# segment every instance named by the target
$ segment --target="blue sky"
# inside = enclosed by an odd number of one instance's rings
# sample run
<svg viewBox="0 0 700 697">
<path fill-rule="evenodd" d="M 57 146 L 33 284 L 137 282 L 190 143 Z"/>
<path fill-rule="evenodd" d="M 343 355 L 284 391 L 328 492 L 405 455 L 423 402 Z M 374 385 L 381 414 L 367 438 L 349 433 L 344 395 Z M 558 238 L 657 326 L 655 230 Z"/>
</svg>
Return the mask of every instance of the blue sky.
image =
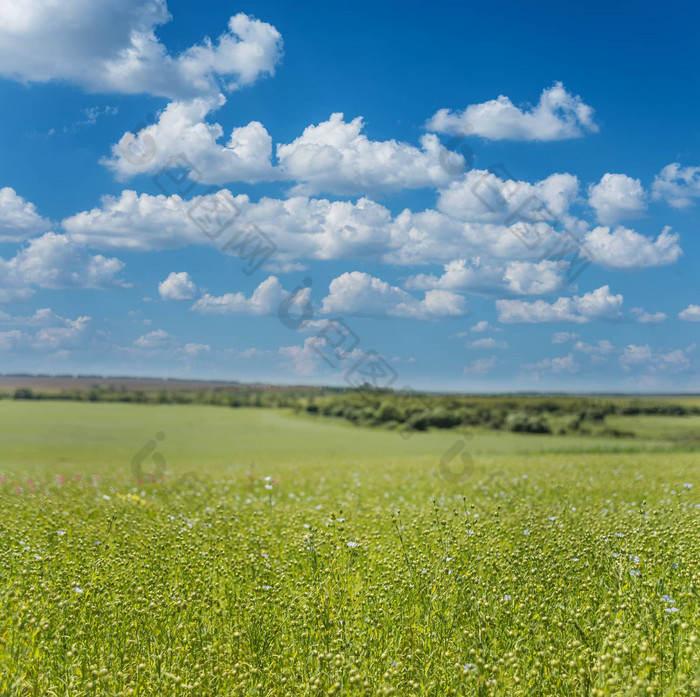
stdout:
<svg viewBox="0 0 700 697">
<path fill-rule="evenodd" d="M 0 371 L 175 376 L 290 383 L 353 384 L 368 376 L 391 387 L 469 391 L 553 390 L 700 391 L 700 294 L 697 276 L 700 188 L 699 93 L 693 49 L 699 12 L 685 3 L 588 4 L 584 6 L 450 3 L 391 3 L 167 2 L 160 0 L 66 0 L 59 11 L 47 0 L 15 0 L 0 7 L 0 149 Z"/>
</svg>

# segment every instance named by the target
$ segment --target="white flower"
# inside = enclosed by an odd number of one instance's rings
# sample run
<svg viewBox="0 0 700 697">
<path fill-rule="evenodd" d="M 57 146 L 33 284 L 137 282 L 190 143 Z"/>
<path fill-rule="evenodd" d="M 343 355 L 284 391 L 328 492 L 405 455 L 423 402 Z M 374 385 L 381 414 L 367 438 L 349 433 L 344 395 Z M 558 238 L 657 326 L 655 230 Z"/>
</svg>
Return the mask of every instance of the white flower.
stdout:
<svg viewBox="0 0 700 697">
<path fill-rule="evenodd" d="M 67 533 L 63 530 L 58 530 L 57 533 L 60 536 L 62 536 L 66 534 Z"/>
<path fill-rule="evenodd" d="M 85 591 L 81 588 L 77 586 L 74 587 L 75 592 L 79 594 L 83 594 L 84 592 Z"/>
<path fill-rule="evenodd" d="M 676 607 L 672 607 L 670 608 L 666 608 L 665 611 L 667 613 L 672 613 L 679 612 L 678 608 Z"/>
<path fill-rule="evenodd" d="M 360 544 L 359 542 L 350 541 L 346 543 L 349 548 L 354 548 L 360 546 Z"/>
</svg>

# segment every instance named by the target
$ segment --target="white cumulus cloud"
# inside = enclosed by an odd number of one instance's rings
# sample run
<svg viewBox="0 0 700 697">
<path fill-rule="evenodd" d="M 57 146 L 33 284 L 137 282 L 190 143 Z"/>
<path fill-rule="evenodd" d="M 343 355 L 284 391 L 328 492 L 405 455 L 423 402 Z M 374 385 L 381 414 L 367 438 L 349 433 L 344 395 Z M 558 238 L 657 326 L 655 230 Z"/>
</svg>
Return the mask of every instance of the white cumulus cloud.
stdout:
<svg viewBox="0 0 700 697">
<path fill-rule="evenodd" d="M 11 258 L 7 259 L 0 258 L 0 298 L 27 297 L 33 292 L 32 287 L 53 289 L 126 287 L 127 283 L 115 277 L 125 266 L 119 259 L 90 254 L 83 248 L 73 242 L 65 235 L 50 232 L 31 240 Z"/>
<path fill-rule="evenodd" d="M 688 307 L 681 311 L 678 315 L 681 320 L 695 322 L 700 322 L 700 305 L 690 304 Z"/>
<path fill-rule="evenodd" d="M 613 230 L 608 227 L 596 227 L 585 235 L 584 240 L 585 246 L 590 252 L 596 263 L 602 266 L 615 269 L 638 269 L 675 263 L 683 253 L 679 243 L 679 235 L 672 232 L 670 227 L 666 226 L 656 239 L 641 235 L 633 230 L 620 226 Z"/>
<path fill-rule="evenodd" d="M 396 191 L 408 188 L 435 187 L 445 186 L 453 177 L 440 162 L 446 152 L 436 136 L 428 134 L 421 137 L 420 148 L 394 140 L 384 141 L 371 141 L 362 132 L 364 124 L 360 116 L 347 123 L 342 113 L 333 113 L 329 120 L 306 128 L 301 136 L 290 143 L 277 145 L 277 155 L 282 177 L 298 182 L 293 192 L 307 194 L 325 192 L 344 194 L 353 194 L 377 191 Z"/>
<path fill-rule="evenodd" d="M 424 320 L 463 315 L 466 311 L 464 298 L 458 294 L 442 290 L 428 290 L 421 301 L 404 290 L 363 272 L 354 271 L 345 273 L 331 281 L 328 295 L 322 300 L 322 312 L 328 313 L 406 317 L 410 317 Z"/>
<path fill-rule="evenodd" d="M 664 321 L 667 319 L 667 315 L 662 312 L 650 313 L 639 307 L 631 308 L 631 312 L 637 322 L 645 324 L 656 324 Z"/>
<path fill-rule="evenodd" d="M 137 175 L 159 173 L 157 179 L 166 193 L 186 193 L 197 183 L 207 184 L 237 181 L 256 182 L 276 179 L 278 175 L 271 162 L 272 150 L 272 139 L 263 125 L 256 121 L 233 129 L 226 143 L 219 143 L 224 134 L 221 125 L 204 121 L 207 114 L 225 103 L 225 97 L 219 95 L 212 98 L 197 98 L 192 101 L 173 101 L 159 114 L 155 123 L 146 126 L 134 134 L 128 131 L 111 149 L 111 156 L 100 161 L 121 180 Z M 168 173 L 159 174 L 164 170 L 173 172 L 178 183 L 168 179 Z M 182 177 L 188 178 L 186 183 L 179 183 Z"/>
<path fill-rule="evenodd" d="M 160 283 L 158 287 L 160 297 L 164 300 L 185 300 L 194 298 L 197 292 L 197 287 L 187 272 L 171 272 L 165 280 Z"/>
<path fill-rule="evenodd" d="M 63 81 L 78 85 L 92 92 L 136 94 L 144 93 L 178 99 L 214 94 L 252 83 L 261 76 L 273 73 L 282 53 L 282 37 L 274 27 L 242 13 L 230 17 L 227 28 L 214 43 L 208 38 L 173 57 L 155 34 L 156 27 L 171 20 L 165 0 L 61 0 L 13 0 L 0 3 L 0 75 L 23 82 Z"/>
<path fill-rule="evenodd" d="M 640 180 L 632 178 L 624 174 L 616 174 L 606 173 L 597 184 L 590 186 L 588 190 L 589 204 L 595 209 L 598 220 L 604 224 L 611 224 L 622 220 L 642 217 L 646 211 L 646 195 Z"/>
<path fill-rule="evenodd" d="M 579 365 L 575 360 L 572 353 L 562 357 L 546 358 L 538 362 L 530 364 L 525 364 L 521 367 L 531 373 L 536 377 L 541 373 L 552 373 L 556 374 L 563 373 L 576 373 L 579 369 Z"/>
<path fill-rule="evenodd" d="M 598 127 L 593 118 L 593 109 L 584 103 L 580 97 L 568 93 L 561 82 L 557 82 L 550 88 L 543 90 L 537 105 L 528 110 L 517 107 L 508 97 L 501 95 L 496 99 L 482 103 L 469 105 L 462 112 L 454 112 L 448 109 L 441 109 L 427 121 L 426 128 L 431 131 L 450 134 L 468 133 L 494 140 L 551 141 L 582 137 L 587 132 L 598 132 Z"/>
<path fill-rule="evenodd" d="M 495 301 L 501 323 L 537 323 L 570 322 L 582 323 L 600 319 L 611 319 L 619 316 L 624 297 L 620 294 L 614 295 L 610 293 L 609 285 L 605 285 L 581 296 L 561 297 L 552 303 L 541 300 L 531 301 L 503 299 Z"/>
<path fill-rule="evenodd" d="M 685 208 L 691 205 L 694 199 L 700 198 L 700 166 L 694 166 L 683 167 L 678 163 L 671 163 L 663 168 L 660 173 L 656 176 L 652 186 L 653 198 L 657 200 L 664 200 L 676 208 Z"/>
<path fill-rule="evenodd" d="M 34 204 L 25 200 L 11 187 L 0 188 L 0 242 L 11 242 L 22 241 L 38 233 L 45 231 L 49 227 L 49 222 L 39 215 Z"/>
<path fill-rule="evenodd" d="M 235 314 L 268 315 L 276 311 L 282 301 L 287 295 L 280 283 L 278 277 L 270 276 L 259 284 L 250 297 L 241 292 L 227 293 L 221 296 L 206 294 L 194 303 L 191 309 L 201 314 Z M 301 291 L 305 293 L 304 299 L 308 299 L 308 291 Z M 303 298 L 299 297 L 300 303 Z"/>
</svg>

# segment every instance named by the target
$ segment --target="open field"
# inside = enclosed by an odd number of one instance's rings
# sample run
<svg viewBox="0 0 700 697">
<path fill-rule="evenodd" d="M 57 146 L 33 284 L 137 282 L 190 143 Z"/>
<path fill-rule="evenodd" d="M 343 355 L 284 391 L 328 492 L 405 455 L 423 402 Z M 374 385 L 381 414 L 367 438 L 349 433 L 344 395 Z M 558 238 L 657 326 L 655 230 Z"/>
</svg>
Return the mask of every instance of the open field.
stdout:
<svg viewBox="0 0 700 697">
<path fill-rule="evenodd" d="M 608 423 L 637 434 L 632 438 L 572 434 L 529 434 L 461 428 L 407 434 L 283 410 L 158 405 L 0 400 L 0 696 L 177 695 L 697 695 L 700 684 L 700 570 L 700 482 L 696 416 L 608 416 Z"/>
</svg>

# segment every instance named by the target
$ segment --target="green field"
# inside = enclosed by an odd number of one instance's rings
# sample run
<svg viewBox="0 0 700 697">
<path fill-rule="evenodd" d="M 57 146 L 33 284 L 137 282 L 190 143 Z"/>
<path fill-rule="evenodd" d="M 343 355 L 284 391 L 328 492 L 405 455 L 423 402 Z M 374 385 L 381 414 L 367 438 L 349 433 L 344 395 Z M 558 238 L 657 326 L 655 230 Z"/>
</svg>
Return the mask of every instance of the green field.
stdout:
<svg viewBox="0 0 700 697">
<path fill-rule="evenodd" d="M 605 425 L 636 433 L 633 438 L 572 434 L 529 434 L 460 428 L 404 433 L 276 409 L 7 400 L 0 401 L 0 686 L 1 697 L 125 695 L 700 695 L 700 485 L 697 416 L 608 416 Z"/>
</svg>

